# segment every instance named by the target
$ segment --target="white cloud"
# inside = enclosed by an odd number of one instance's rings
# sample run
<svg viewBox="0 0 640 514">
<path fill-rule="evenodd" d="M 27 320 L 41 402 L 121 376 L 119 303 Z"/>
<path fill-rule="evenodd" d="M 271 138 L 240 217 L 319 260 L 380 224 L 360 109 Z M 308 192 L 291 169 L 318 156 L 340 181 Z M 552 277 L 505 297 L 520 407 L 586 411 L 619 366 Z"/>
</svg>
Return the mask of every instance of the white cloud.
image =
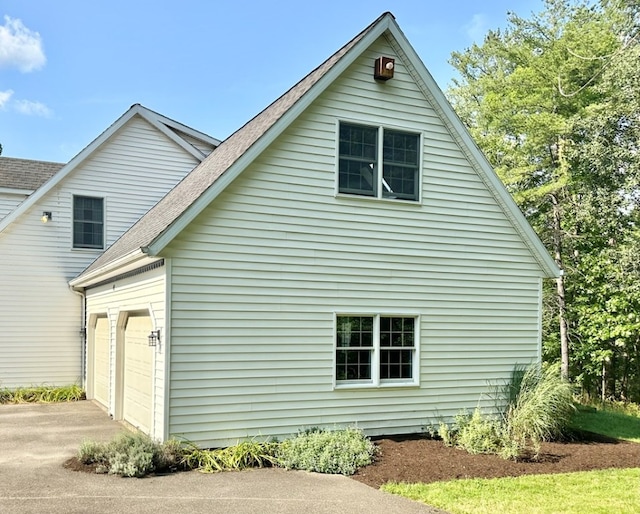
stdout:
<svg viewBox="0 0 640 514">
<path fill-rule="evenodd" d="M 481 43 L 485 36 L 488 31 L 488 20 L 485 14 L 474 14 L 470 22 L 465 25 L 464 29 L 469 39 L 477 43 Z"/>
<path fill-rule="evenodd" d="M 53 115 L 53 111 L 44 104 L 40 102 L 35 101 L 23 100 L 17 100 L 13 102 L 14 109 L 22 114 L 27 115 L 44 117 L 48 118 Z"/>
<path fill-rule="evenodd" d="M 13 19 L 5 14 L 4 18 L 5 24 L 0 27 L 0 67 L 16 67 L 23 73 L 34 71 L 44 66 L 46 59 L 43 49 L 40 34 L 29 29 L 24 25 L 20 19 Z"/>
<path fill-rule="evenodd" d="M 0 109 L 4 109 L 13 94 L 13 90 L 10 89 L 5 91 L 0 91 Z"/>
</svg>

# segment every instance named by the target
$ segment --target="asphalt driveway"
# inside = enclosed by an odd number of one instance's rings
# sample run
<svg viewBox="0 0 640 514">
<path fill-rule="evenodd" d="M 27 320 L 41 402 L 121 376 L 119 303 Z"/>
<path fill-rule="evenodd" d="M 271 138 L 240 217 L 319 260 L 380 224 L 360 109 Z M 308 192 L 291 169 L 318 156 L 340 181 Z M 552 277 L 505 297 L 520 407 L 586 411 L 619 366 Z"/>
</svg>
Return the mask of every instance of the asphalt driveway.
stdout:
<svg viewBox="0 0 640 514">
<path fill-rule="evenodd" d="M 67 470 L 62 467 L 63 462 L 74 455 L 82 441 L 86 439 L 105 441 L 123 429 L 91 401 L 73 403 L 45 404 L 0 405 L 0 512 L 23 513 L 173 513 L 179 512 L 200 513 L 283 513 L 364 513 L 368 514 L 413 513 L 432 513 L 441 512 L 424 505 L 378 491 L 347 477 L 277 469 L 263 469 L 207 475 L 195 471 L 141 479 L 89 474 Z"/>
</svg>

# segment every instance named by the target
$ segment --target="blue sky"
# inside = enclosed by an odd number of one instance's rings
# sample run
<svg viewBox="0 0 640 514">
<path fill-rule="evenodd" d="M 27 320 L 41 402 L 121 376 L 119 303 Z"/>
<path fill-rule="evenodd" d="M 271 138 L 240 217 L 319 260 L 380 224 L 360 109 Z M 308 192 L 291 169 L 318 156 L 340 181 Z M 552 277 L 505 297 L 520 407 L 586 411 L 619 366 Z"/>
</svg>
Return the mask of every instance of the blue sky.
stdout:
<svg viewBox="0 0 640 514">
<path fill-rule="evenodd" d="M 131 106 L 135 102 L 223 140 L 387 10 L 393 13 L 401 28 L 443 90 L 455 74 L 448 62 L 451 52 L 469 47 L 475 41 L 480 43 L 487 30 L 505 26 L 508 10 L 525 17 L 542 9 L 542 0 L 405 0 L 279 1 L 207 0 L 0 0 L 0 139 L 4 156 L 65 162 L 72 158 Z"/>
</svg>

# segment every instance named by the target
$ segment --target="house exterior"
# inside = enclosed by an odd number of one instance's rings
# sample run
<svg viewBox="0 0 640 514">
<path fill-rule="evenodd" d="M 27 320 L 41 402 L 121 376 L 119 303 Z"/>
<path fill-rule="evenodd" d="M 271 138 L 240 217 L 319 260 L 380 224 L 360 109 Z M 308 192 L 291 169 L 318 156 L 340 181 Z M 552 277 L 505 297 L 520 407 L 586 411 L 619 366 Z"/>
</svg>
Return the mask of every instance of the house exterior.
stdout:
<svg viewBox="0 0 640 514">
<path fill-rule="evenodd" d="M 134 105 L 67 165 L 0 157 L 0 309 L 0 387 L 81 383 L 84 376 L 84 310 L 83 297 L 69 288 L 68 281 L 81 272 L 173 187 L 217 145 L 219 141 L 138 105 Z"/>
<path fill-rule="evenodd" d="M 87 394 L 115 416 L 162 440 L 177 435 L 205 447 L 225 446 L 248 436 L 287 436 L 305 427 L 356 424 L 372 435 L 417 432 L 428 422 L 475 406 L 488 383 L 508 380 L 514 365 L 540 360 L 542 280 L 559 275 L 559 270 L 455 114 L 390 13 L 386 13 L 219 146 L 70 284 L 86 300 L 87 360 Z"/>
</svg>

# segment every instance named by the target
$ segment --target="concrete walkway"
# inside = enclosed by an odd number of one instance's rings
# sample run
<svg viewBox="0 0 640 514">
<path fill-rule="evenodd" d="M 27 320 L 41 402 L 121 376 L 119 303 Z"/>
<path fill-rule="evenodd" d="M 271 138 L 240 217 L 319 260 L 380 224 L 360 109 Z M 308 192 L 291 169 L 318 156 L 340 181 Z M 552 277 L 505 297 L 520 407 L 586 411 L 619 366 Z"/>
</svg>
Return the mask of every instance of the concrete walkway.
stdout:
<svg viewBox="0 0 640 514">
<path fill-rule="evenodd" d="M 0 512 L 15 513 L 122 513 L 252 513 L 288 514 L 337 513 L 345 514 L 438 513 L 436 509 L 376 490 L 347 477 L 277 469 L 263 469 L 207 475 L 195 471 L 140 479 L 82 473 L 64 469 L 61 464 L 74 455 L 83 440 L 106 441 L 123 429 L 120 424 L 111 420 L 99 407 L 88 401 L 74 403 L 39 405 L 0 405 Z"/>
</svg>

